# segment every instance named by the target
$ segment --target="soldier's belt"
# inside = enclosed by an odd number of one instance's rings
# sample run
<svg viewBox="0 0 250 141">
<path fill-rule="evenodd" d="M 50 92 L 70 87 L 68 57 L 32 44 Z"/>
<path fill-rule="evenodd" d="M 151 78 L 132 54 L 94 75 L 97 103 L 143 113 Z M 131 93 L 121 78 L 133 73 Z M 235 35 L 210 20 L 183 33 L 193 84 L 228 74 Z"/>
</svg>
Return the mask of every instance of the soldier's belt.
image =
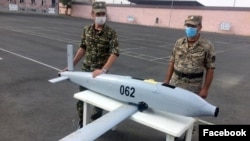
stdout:
<svg viewBox="0 0 250 141">
<path fill-rule="evenodd" d="M 183 73 L 176 70 L 174 70 L 175 74 L 180 77 L 183 78 L 181 77 L 185 77 L 189 79 L 199 78 L 203 77 L 203 72 L 197 73 Z"/>
</svg>

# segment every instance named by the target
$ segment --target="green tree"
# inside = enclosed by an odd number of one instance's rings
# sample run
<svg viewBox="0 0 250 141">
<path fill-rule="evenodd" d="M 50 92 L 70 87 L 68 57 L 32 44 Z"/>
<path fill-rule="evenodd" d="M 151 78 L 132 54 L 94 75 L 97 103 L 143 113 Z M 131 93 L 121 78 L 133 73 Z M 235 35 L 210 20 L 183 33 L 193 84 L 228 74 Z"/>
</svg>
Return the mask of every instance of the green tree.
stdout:
<svg viewBox="0 0 250 141">
<path fill-rule="evenodd" d="M 61 3 L 65 6 L 66 6 L 65 15 L 68 15 L 68 9 L 70 9 L 71 8 L 72 0 L 60 0 Z"/>
</svg>

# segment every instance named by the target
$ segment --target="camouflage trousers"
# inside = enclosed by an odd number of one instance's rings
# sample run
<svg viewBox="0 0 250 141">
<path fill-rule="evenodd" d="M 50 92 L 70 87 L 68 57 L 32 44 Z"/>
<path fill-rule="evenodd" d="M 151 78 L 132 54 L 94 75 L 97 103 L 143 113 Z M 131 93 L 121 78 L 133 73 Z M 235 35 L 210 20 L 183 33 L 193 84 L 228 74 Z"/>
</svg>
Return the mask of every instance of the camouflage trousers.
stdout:
<svg viewBox="0 0 250 141">
<path fill-rule="evenodd" d="M 76 105 L 79 118 L 80 119 L 79 124 L 81 128 L 83 125 L 83 108 L 84 102 L 79 100 Z M 103 112 L 103 109 L 102 109 L 98 107 L 94 107 L 92 110 L 91 116 L 91 120 L 93 121 L 97 119 L 102 116 Z M 87 89 L 81 86 L 80 85 L 80 89 L 79 87 L 80 91 L 88 90 Z"/>
<path fill-rule="evenodd" d="M 202 78 L 198 78 L 190 79 L 184 77 L 180 77 L 174 74 L 173 75 L 171 79 L 170 84 L 171 85 L 172 85 L 188 90 L 193 92 L 197 94 L 199 94 L 200 91 L 202 87 L 202 80 L 203 80 Z"/>
</svg>

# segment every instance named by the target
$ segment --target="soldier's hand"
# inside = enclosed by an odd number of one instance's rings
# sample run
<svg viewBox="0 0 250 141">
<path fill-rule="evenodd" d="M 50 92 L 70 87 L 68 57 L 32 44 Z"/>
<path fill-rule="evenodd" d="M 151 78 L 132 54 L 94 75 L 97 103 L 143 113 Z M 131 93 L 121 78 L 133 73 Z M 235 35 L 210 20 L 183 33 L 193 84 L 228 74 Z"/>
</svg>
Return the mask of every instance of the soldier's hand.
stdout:
<svg viewBox="0 0 250 141">
<path fill-rule="evenodd" d="M 94 78 L 99 75 L 104 74 L 102 73 L 107 73 L 102 70 L 104 69 L 95 69 L 97 70 L 93 71 L 92 76 Z"/>
<path fill-rule="evenodd" d="M 204 89 L 201 89 L 200 94 L 199 92 L 199 96 L 205 99 L 206 98 L 208 94 L 208 90 Z"/>
<path fill-rule="evenodd" d="M 165 84 L 169 84 L 169 81 L 165 80 L 162 82 Z"/>
<path fill-rule="evenodd" d="M 60 72 L 68 71 L 68 68 L 67 67 L 62 70 Z"/>
<path fill-rule="evenodd" d="M 63 69 L 58 72 L 58 76 L 60 76 L 60 73 L 66 71 L 68 71 L 68 68 L 67 67 Z"/>
</svg>

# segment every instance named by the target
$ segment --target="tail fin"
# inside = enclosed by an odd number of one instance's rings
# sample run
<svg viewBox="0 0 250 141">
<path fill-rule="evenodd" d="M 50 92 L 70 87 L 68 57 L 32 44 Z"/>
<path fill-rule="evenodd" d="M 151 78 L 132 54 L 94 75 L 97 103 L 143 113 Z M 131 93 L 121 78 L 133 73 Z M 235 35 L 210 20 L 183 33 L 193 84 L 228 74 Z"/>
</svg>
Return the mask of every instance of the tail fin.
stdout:
<svg viewBox="0 0 250 141">
<path fill-rule="evenodd" d="M 73 71 L 73 66 L 74 68 L 73 63 L 73 45 L 69 44 L 67 46 L 67 65 L 68 71 Z M 55 83 L 69 79 L 69 77 L 65 76 L 61 76 L 61 74 L 59 74 L 60 77 L 52 79 L 49 80 L 50 83 Z"/>
<path fill-rule="evenodd" d="M 67 46 L 67 63 L 68 67 L 67 65 L 68 71 L 73 71 L 74 66 L 73 63 L 73 45 L 69 44 Z"/>
</svg>

